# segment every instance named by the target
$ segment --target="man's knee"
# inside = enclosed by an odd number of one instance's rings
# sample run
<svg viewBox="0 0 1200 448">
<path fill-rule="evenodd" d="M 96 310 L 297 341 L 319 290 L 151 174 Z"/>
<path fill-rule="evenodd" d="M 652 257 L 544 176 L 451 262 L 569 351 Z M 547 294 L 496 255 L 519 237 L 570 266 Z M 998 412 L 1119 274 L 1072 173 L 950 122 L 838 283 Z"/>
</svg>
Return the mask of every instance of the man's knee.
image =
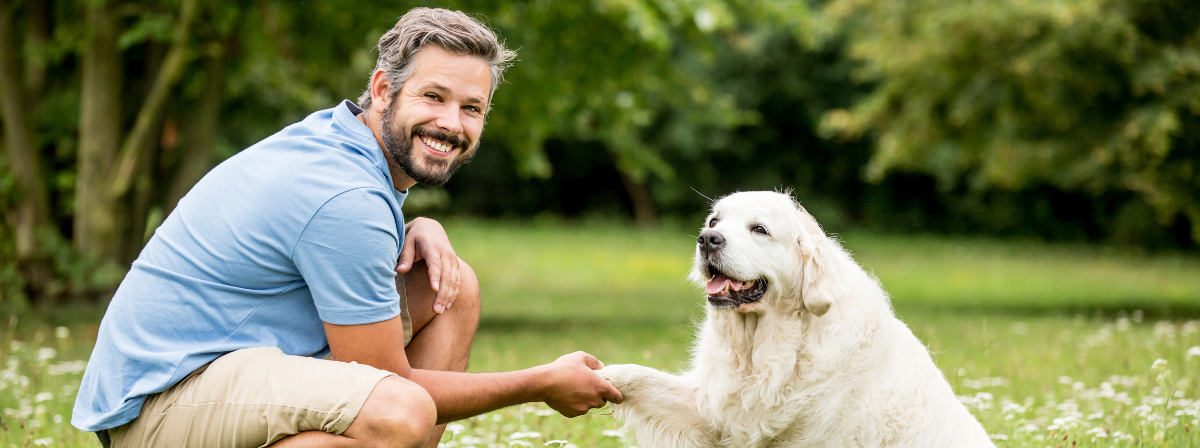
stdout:
<svg viewBox="0 0 1200 448">
<path fill-rule="evenodd" d="M 349 429 L 345 435 L 364 441 L 372 441 L 374 446 L 387 447 L 422 447 L 427 444 L 436 424 L 437 416 L 435 404 L 429 394 L 417 384 L 396 376 L 389 376 L 380 381 L 373 390 Z"/>
<path fill-rule="evenodd" d="M 472 268 L 464 261 L 460 260 L 461 274 L 460 281 L 459 294 L 451 308 L 459 308 L 469 312 L 476 322 L 478 320 L 481 303 L 481 296 L 478 278 Z"/>
</svg>

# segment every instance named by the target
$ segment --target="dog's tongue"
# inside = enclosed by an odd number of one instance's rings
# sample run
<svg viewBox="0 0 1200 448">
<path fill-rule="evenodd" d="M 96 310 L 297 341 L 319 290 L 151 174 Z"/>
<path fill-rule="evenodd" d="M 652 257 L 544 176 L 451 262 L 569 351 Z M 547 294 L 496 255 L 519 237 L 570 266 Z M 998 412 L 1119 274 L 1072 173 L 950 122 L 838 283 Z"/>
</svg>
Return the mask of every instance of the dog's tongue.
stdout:
<svg viewBox="0 0 1200 448">
<path fill-rule="evenodd" d="M 730 279 L 723 275 L 717 275 L 706 284 L 706 293 L 709 295 L 717 295 L 723 293 L 728 285 L 728 288 L 733 291 L 739 291 L 753 284 L 753 282 L 741 282 Z"/>
</svg>

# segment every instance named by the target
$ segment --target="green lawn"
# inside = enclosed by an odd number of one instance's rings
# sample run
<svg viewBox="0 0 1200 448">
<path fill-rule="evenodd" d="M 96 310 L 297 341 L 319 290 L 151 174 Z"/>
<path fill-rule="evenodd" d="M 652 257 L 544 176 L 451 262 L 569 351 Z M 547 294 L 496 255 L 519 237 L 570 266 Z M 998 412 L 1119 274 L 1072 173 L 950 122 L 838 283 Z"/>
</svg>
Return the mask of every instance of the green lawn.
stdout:
<svg viewBox="0 0 1200 448">
<path fill-rule="evenodd" d="M 850 233 L 840 236 L 859 262 L 877 274 L 892 295 L 898 313 L 928 345 L 954 387 L 1001 446 L 1200 446 L 1195 427 L 1200 420 L 1200 347 L 1200 279 L 1200 257 L 1189 255 L 1151 255 L 1083 245 L 1055 245 L 1033 242 Z M 586 350 L 607 363 L 638 363 L 668 370 L 685 368 L 695 320 L 703 315 L 702 295 L 685 280 L 695 239 L 685 230 L 638 231 L 621 224 L 564 225 L 559 223 L 464 222 L 450 219 L 446 226 L 459 253 L 480 274 L 485 306 L 470 369 L 474 371 L 510 370 L 544 363 L 572 350 Z M 0 426 L 0 446 L 99 446 L 89 435 L 72 430 L 67 422 L 79 376 L 79 360 L 86 359 L 98 320 L 98 311 L 76 306 L 58 316 L 0 321 Z M 632 446 L 603 411 L 568 421 L 539 404 L 515 407 L 459 423 L 443 440 L 445 446 Z M 1158 358 L 1166 361 L 1155 371 L 1151 367 Z"/>
</svg>

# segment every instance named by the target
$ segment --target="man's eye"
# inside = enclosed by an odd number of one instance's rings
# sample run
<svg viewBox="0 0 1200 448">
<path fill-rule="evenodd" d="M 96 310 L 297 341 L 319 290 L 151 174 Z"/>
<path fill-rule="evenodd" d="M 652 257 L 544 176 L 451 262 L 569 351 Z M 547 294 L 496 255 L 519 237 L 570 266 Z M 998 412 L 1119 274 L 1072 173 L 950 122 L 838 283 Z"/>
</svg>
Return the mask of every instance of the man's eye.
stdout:
<svg viewBox="0 0 1200 448">
<path fill-rule="evenodd" d="M 480 113 L 481 111 L 478 107 L 472 106 L 466 106 L 465 109 L 473 113 Z"/>
<path fill-rule="evenodd" d="M 714 226 L 718 223 L 718 219 L 717 218 L 713 218 L 709 221 L 708 226 L 709 227 L 716 227 Z"/>
<path fill-rule="evenodd" d="M 426 96 L 425 97 L 436 101 L 440 101 L 441 100 L 439 96 L 435 94 L 429 93 L 428 93 L 424 95 Z"/>
<path fill-rule="evenodd" d="M 754 225 L 751 229 L 753 232 L 769 236 L 769 234 L 767 230 L 764 226 L 758 225 Z"/>
</svg>

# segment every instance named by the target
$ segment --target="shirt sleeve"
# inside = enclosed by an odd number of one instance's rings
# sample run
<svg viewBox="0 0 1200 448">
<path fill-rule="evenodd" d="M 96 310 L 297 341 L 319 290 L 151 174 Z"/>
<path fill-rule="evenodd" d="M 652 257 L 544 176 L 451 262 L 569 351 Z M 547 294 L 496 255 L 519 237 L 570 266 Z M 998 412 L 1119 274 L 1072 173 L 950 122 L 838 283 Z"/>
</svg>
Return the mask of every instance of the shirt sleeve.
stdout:
<svg viewBox="0 0 1200 448">
<path fill-rule="evenodd" d="M 292 259 L 311 292 L 318 314 L 322 321 L 337 325 L 357 325 L 379 322 L 400 315 L 399 297 L 395 281 L 395 269 L 399 253 L 400 243 L 396 220 L 382 191 L 364 188 L 344 192 L 326 202 L 314 215 L 302 233 L 293 252 Z"/>
</svg>

